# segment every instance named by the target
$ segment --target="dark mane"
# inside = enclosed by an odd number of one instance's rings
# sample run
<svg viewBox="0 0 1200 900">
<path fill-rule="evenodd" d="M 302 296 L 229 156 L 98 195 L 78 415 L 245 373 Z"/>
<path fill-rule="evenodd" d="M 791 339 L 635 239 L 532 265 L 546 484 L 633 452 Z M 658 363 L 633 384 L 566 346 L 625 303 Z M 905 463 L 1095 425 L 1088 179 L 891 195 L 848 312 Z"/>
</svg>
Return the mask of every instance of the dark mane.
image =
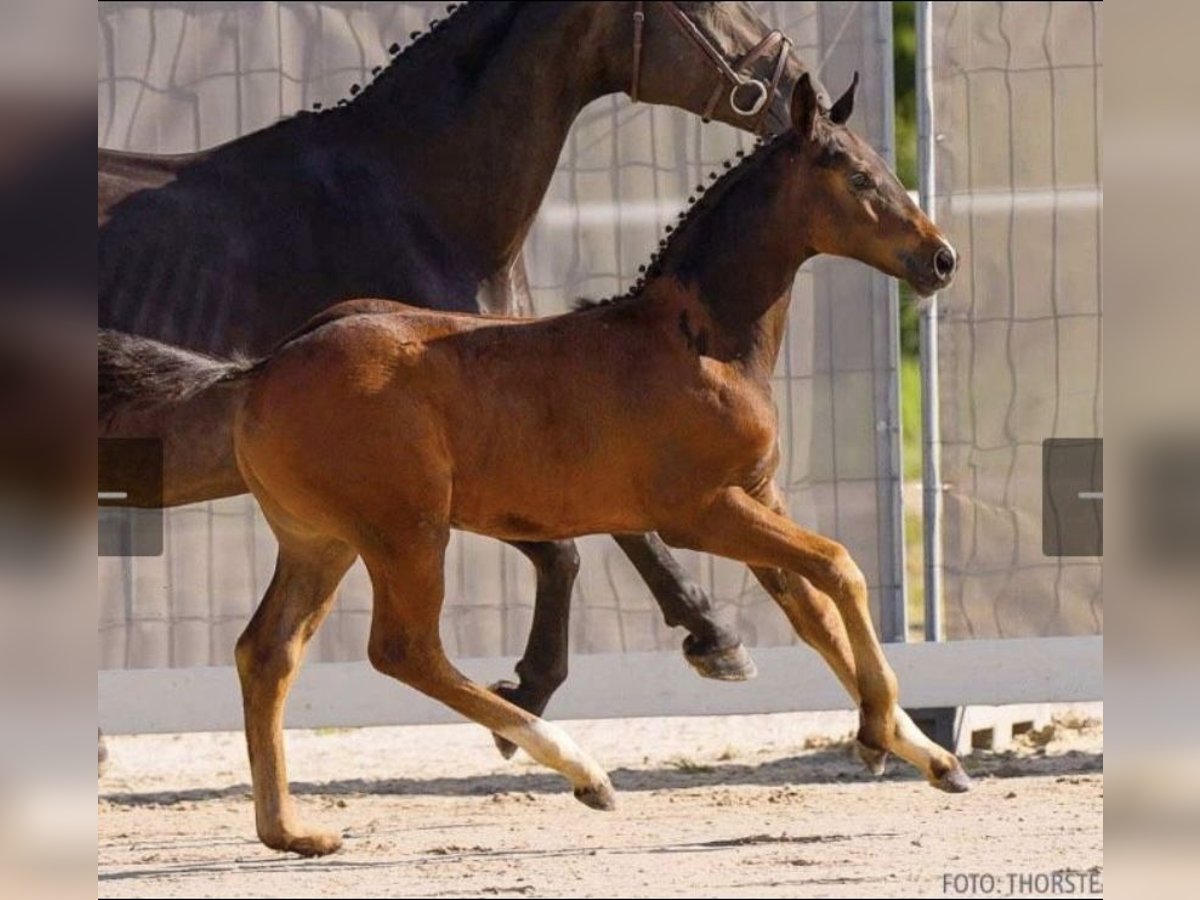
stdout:
<svg viewBox="0 0 1200 900">
<path fill-rule="evenodd" d="M 695 187 L 688 199 L 689 205 L 678 216 L 673 224 L 667 226 L 655 252 L 647 263 L 639 267 L 639 277 L 626 293 L 604 299 L 578 298 L 572 306 L 575 312 L 617 304 L 639 297 L 647 279 L 661 275 L 663 265 L 674 253 L 693 228 L 695 221 L 704 219 L 707 212 L 715 207 L 734 185 L 740 182 L 747 173 L 755 169 L 789 131 L 785 131 L 770 138 L 758 140 L 750 154 L 740 150 L 734 155 L 741 161 L 726 160 L 722 165 L 723 171 L 714 171 L 707 176 L 708 184 L 702 183 Z"/>
<path fill-rule="evenodd" d="M 312 104 L 312 110 L 302 110 L 280 122 L 317 113 L 328 114 L 351 108 L 368 96 L 378 91 L 380 85 L 402 75 L 403 69 L 417 63 L 423 63 L 427 54 L 440 52 L 445 39 L 456 35 L 465 22 L 471 22 L 485 14 L 495 13 L 502 4 L 494 2 L 484 3 L 450 3 L 446 8 L 446 18 L 432 19 L 425 30 L 410 32 L 408 44 L 403 46 L 395 41 L 386 49 L 393 58 L 385 65 L 375 66 L 365 84 L 353 83 L 349 89 L 350 96 L 329 105 L 319 102 Z M 506 8 L 502 20 L 515 11 L 517 4 L 503 4 Z M 492 42 L 484 39 L 481 43 L 490 48 Z"/>
</svg>

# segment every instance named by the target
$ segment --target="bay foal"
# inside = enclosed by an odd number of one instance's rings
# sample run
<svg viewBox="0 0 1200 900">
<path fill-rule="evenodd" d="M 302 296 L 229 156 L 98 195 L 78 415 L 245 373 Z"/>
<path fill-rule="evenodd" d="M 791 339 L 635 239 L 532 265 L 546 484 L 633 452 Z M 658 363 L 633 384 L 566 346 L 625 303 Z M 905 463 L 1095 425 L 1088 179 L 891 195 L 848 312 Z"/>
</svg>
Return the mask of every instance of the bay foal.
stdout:
<svg viewBox="0 0 1200 900">
<path fill-rule="evenodd" d="M 357 553 L 367 564 L 375 594 L 368 655 L 373 665 L 492 730 L 567 777 L 582 803 L 607 810 L 614 802 L 607 774 L 561 730 L 462 676 L 446 657 L 439 639 L 444 553 L 452 527 L 512 540 L 555 540 L 586 534 L 658 531 L 669 544 L 727 556 L 748 563 L 802 637 L 826 659 L 860 709 L 859 747 L 876 770 L 893 751 L 946 791 L 966 790 L 968 779 L 955 757 L 926 739 L 898 706 L 898 685 L 872 629 L 864 576 L 842 545 L 791 522 L 774 485 L 778 433 L 770 383 L 784 330 L 792 281 L 803 261 L 821 252 L 853 257 L 908 282 L 923 295 L 948 285 L 955 267 L 954 252 L 873 151 L 844 125 L 852 107 L 854 86 L 826 112 L 806 76 L 793 94 L 791 130 L 762 147 L 711 188 L 629 295 L 557 318 L 528 321 L 434 312 L 374 302 L 320 323 L 235 377 L 249 382 L 234 428 L 239 465 L 280 542 L 279 568 L 238 649 L 259 836 L 271 847 L 316 855 L 337 849 L 338 837 L 308 829 L 297 819 L 288 793 L 280 733 L 285 696 L 308 640 L 331 605 L 334 587 Z"/>
</svg>

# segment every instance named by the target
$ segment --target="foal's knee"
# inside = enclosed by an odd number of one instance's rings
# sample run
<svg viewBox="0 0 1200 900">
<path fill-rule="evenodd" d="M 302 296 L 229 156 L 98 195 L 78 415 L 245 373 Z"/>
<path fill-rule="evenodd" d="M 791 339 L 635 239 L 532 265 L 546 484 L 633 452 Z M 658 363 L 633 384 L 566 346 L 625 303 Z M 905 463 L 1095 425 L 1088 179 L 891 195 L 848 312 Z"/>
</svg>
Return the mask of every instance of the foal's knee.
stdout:
<svg viewBox="0 0 1200 900">
<path fill-rule="evenodd" d="M 273 641 L 254 629 L 253 624 L 240 635 L 235 647 L 235 663 L 240 677 L 244 682 L 251 679 L 258 680 L 267 680 L 285 678 L 298 664 L 299 651 L 290 641 Z"/>
<path fill-rule="evenodd" d="M 847 550 L 838 544 L 828 561 L 828 576 L 831 587 L 829 591 L 848 627 L 851 639 L 855 641 L 855 633 L 863 629 L 872 633 L 866 578 Z M 882 668 L 882 677 L 864 686 L 864 700 L 870 705 L 890 712 L 898 697 L 898 686 L 895 676 L 885 662 Z"/>
<path fill-rule="evenodd" d="M 865 576 L 846 548 L 837 543 L 825 559 L 818 587 L 830 596 L 840 607 L 847 602 L 862 604 L 867 603 L 867 584 Z"/>
</svg>

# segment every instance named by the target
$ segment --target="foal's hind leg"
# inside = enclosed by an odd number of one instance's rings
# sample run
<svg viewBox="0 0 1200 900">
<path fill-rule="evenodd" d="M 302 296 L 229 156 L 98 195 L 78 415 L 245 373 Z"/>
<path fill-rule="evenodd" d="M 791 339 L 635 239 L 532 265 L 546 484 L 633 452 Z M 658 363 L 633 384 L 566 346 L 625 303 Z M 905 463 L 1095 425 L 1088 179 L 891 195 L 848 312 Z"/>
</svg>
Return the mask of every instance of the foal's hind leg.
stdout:
<svg viewBox="0 0 1200 900">
<path fill-rule="evenodd" d="M 614 539 L 647 584 L 670 626 L 682 625 L 689 633 L 683 644 L 685 657 L 701 676 L 720 680 L 739 681 L 756 677 L 756 667 L 739 636 L 719 615 L 705 591 L 689 577 L 656 533 L 613 535 Z"/>
<path fill-rule="evenodd" d="M 449 529 L 428 526 L 398 535 L 385 550 L 377 547 L 363 553 L 372 580 L 375 596 L 368 652 L 371 662 L 379 671 L 401 680 L 524 749 L 534 759 L 562 773 L 572 782 L 576 798 L 592 808 L 611 809 L 615 800 L 606 773 L 559 728 L 532 715 L 463 676 L 446 658 L 440 641 L 439 620 L 443 599 L 444 551 Z"/>
<path fill-rule="evenodd" d="M 722 491 L 712 503 L 676 535 L 679 543 L 740 560 L 760 569 L 785 569 L 808 580 L 817 591 L 806 600 L 817 610 L 821 593 L 833 601 L 850 649 L 836 645 L 840 631 L 832 619 L 814 629 L 806 622 L 810 635 L 828 631 L 832 642 L 822 640 L 823 652 L 860 706 L 859 742 L 876 751 L 893 751 L 918 767 L 932 784 L 948 790 L 963 790 L 967 781 L 955 757 L 934 744 L 915 740 L 916 729 L 899 708 L 897 680 L 879 646 L 870 620 L 865 581 L 860 571 L 842 545 L 802 528 L 739 488 Z M 789 602 L 799 619 L 808 611 L 799 607 L 802 596 Z"/>
<path fill-rule="evenodd" d="M 271 848 L 311 856 L 334 852 L 342 845 L 339 835 L 308 828 L 299 820 L 288 787 L 282 736 L 284 705 L 307 644 L 332 606 L 337 585 L 356 556 L 346 544 L 330 541 L 297 542 L 282 536 L 275 573 L 260 606 L 236 644 L 236 661 L 242 687 L 246 733 L 253 787 L 257 832 L 262 842 Z"/>
<path fill-rule="evenodd" d="M 533 617 L 524 654 L 515 667 L 520 682 L 500 681 L 490 687 L 495 693 L 524 710 L 539 716 L 543 713 L 550 698 L 567 677 L 570 610 L 572 590 L 579 567 L 579 554 L 573 541 L 526 542 L 512 540 L 511 545 L 525 555 L 534 565 L 537 573 L 537 584 Z M 516 744 L 497 734 L 493 734 L 494 741 L 504 758 L 511 758 L 517 748 Z"/>
</svg>

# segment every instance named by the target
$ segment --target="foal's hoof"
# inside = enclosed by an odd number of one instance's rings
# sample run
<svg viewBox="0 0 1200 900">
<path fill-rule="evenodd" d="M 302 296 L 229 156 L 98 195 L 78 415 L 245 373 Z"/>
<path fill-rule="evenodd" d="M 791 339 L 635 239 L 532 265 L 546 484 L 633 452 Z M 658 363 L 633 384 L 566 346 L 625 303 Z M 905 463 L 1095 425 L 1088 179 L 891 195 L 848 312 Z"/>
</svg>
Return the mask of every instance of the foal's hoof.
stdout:
<svg viewBox="0 0 1200 900">
<path fill-rule="evenodd" d="M 342 839 L 340 835 L 330 832 L 318 832 L 303 834 L 287 834 L 261 838 L 264 844 L 273 849 L 285 852 L 292 852 L 305 857 L 314 857 L 327 855 L 342 849 Z"/>
<path fill-rule="evenodd" d="M 610 811 L 615 809 L 615 792 L 610 782 L 607 779 L 599 785 L 573 789 L 575 798 L 585 805 L 593 809 L 604 811 Z"/>
<path fill-rule="evenodd" d="M 493 740 L 498 751 L 505 760 L 511 760 L 519 748 L 517 745 L 505 738 L 493 732 L 492 734 Z"/>
<path fill-rule="evenodd" d="M 521 706 L 517 699 L 520 686 L 509 680 L 501 680 L 490 685 L 489 690 L 511 703 Z M 515 743 L 493 732 L 492 736 L 497 749 L 505 760 L 511 759 L 519 748 Z"/>
<path fill-rule="evenodd" d="M 685 659 L 702 677 L 727 681 L 744 681 L 752 679 L 757 675 L 756 665 L 743 644 L 739 643 L 732 648 L 710 650 L 696 647 L 697 641 L 693 635 L 688 635 L 683 644 Z"/>
<path fill-rule="evenodd" d="M 932 782 L 933 786 L 948 793 L 963 793 L 969 791 L 972 783 L 970 778 L 961 766 L 957 765 L 940 776 L 937 780 Z"/>
<path fill-rule="evenodd" d="M 856 741 L 857 755 L 872 775 L 877 776 L 882 776 L 885 770 L 888 753 L 886 750 L 880 750 L 869 746 L 860 741 Z"/>
</svg>

